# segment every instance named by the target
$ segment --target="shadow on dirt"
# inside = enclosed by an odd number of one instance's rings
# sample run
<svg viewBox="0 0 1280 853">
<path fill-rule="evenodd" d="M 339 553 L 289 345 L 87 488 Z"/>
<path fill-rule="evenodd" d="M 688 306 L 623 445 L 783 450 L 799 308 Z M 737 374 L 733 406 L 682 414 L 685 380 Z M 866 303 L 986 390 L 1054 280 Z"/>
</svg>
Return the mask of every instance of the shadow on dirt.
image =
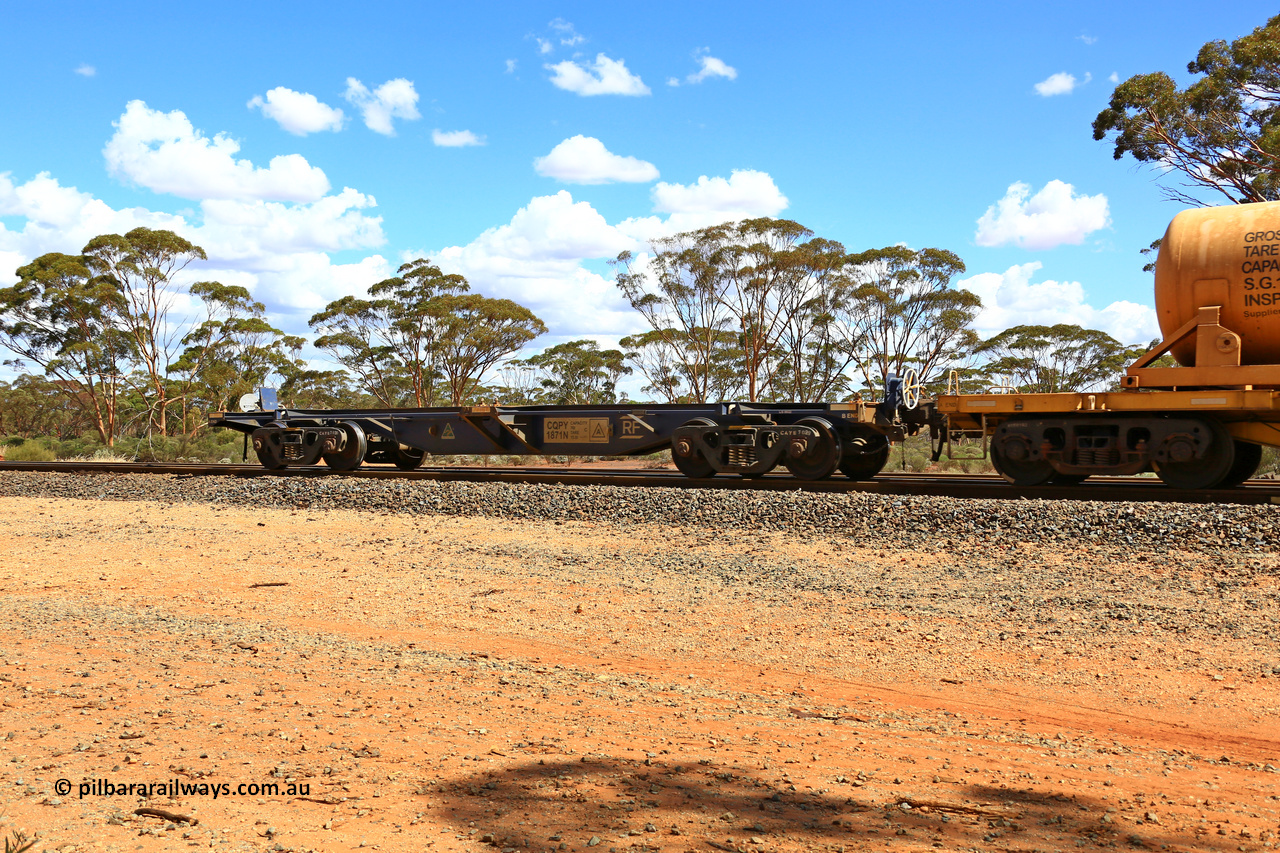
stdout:
<svg viewBox="0 0 1280 853">
<path fill-rule="evenodd" d="M 1014 849 L 1072 849 L 1097 845 L 1157 850 L 1166 845 L 1204 850 L 1235 850 L 1239 840 L 1182 836 L 1153 823 L 1137 825 L 1127 817 L 1107 812 L 1105 803 L 1060 792 L 940 784 L 924 792 L 892 784 L 892 779 L 853 780 L 822 790 L 785 784 L 783 769 L 751 773 L 712 764 L 680 765 L 605 757 L 547 757 L 436 781 L 420 790 L 435 817 L 459 829 L 459 836 L 491 845 L 498 850 L 564 851 L 729 850 L 860 850 L 883 845 L 895 850 L 930 850 L 996 846 Z"/>
</svg>

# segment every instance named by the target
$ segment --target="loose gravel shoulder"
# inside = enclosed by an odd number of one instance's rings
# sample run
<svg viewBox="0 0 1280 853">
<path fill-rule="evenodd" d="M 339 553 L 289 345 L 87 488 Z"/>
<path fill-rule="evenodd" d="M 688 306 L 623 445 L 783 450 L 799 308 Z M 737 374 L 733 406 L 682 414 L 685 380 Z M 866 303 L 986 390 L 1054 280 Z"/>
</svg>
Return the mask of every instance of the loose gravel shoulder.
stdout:
<svg viewBox="0 0 1280 853">
<path fill-rule="evenodd" d="M 41 832 L 41 850 L 460 850 L 810 850 L 1061 849 L 1102 846 L 1194 851 L 1274 849 L 1280 824 L 1280 644 L 1273 626 L 1280 599 L 1277 508 L 965 500 L 795 493 L 379 481 L 349 478 L 193 478 L 0 472 L 0 692 L 0 826 Z M 78 794 L 95 780 L 308 786 L 254 796 Z M 198 823 L 134 813 L 139 806 L 194 818 Z"/>
</svg>

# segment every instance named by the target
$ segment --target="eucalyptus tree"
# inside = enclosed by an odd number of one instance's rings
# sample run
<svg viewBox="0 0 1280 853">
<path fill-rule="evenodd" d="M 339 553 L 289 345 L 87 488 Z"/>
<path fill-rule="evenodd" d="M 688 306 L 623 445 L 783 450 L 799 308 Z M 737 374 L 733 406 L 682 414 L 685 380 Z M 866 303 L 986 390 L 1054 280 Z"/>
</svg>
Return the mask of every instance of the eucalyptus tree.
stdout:
<svg viewBox="0 0 1280 853">
<path fill-rule="evenodd" d="M 1158 177 L 1175 174 L 1183 180 L 1181 187 L 1164 187 L 1167 195 L 1184 203 L 1199 206 L 1205 203 L 1193 190 L 1207 190 L 1234 203 L 1280 200 L 1280 15 L 1276 15 L 1250 33 L 1229 43 L 1218 39 L 1204 44 L 1186 70 L 1199 78 L 1182 88 L 1164 71 L 1135 75 L 1117 85 L 1106 108 L 1093 121 L 1093 135 L 1096 140 L 1108 139 L 1114 145 L 1113 154 L 1117 161 L 1127 155 L 1156 168 Z"/>
<path fill-rule="evenodd" d="M 348 295 L 332 302 L 309 319 L 309 325 L 319 334 L 313 343 L 316 348 L 327 352 L 353 376 L 360 390 L 369 393 L 382 407 L 397 407 L 408 403 L 412 398 L 414 387 L 394 347 L 386 341 L 388 319 L 379 306 L 372 301 Z"/>
<path fill-rule="evenodd" d="M 625 353 L 625 358 L 645 379 L 644 392 L 669 403 L 682 403 L 740 399 L 744 389 L 741 353 L 737 336 L 724 329 L 703 339 L 703 330 L 694 330 L 699 338 L 709 343 L 706 361 L 697 365 L 697 373 L 693 372 L 672 342 L 672 338 L 661 330 L 651 330 L 640 334 L 624 337 L 619 342 Z"/>
<path fill-rule="evenodd" d="M 651 241 L 651 256 L 637 258 L 630 252 L 622 252 L 613 263 L 618 269 L 614 282 L 631 305 L 651 327 L 651 332 L 632 341 L 636 358 L 652 368 L 652 374 L 642 366 L 642 371 L 660 394 L 671 400 L 682 381 L 687 389 L 678 395 L 694 403 L 714 400 L 712 374 L 717 352 L 722 346 L 723 336 L 730 328 L 731 314 L 720 299 L 715 269 L 710 258 L 715 246 L 703 239 L 702 232 L 689 232 Z"/>
<path fill-rule="evenodd" d="M 264 304 L 254 300 L 244 287 L 211 282 L 198 282 L 190 287 L 190 294 L 200 300 L 205 312 L 204 320 L 190 328 L 180 341 L 185 348 L 177 360 L 167 369 L 176 379 L 174 398 L 180 400 L 183 423 L 194 431 L 198 424 L 188 424 L 189 413 L 228 409 L 232 401 L 266 383 L 268 376 L 282 371 L 289 363 L 289 352 L 301 348 L 303 339 L 286 335 L 266 321 Z"/>
<path fill-rule="evenodd" d="M 784 252 L 780 260 L 794 271 L 794 284 L 779 291 L 782 323 L 775 356 L 771 361 L 770 384 L 773 397 L 801 402 L 821 401 L 842 396 L 848 385 L 846 373 L 865 337 L 860 324 L 861 315 L 851 297 L 856 288 L 845 247 L 838 242 L 815 238 Z"/>
<path fill-rule="evenodd" d="M 450 319 L 445 297 L 470 291 L 469 285 L 462 275 L 444 273 L 427 259 L 419 258 L 400 266 L 397 276 L 378 282 L 369 289 L 372 311 L 379 321 L 379 337 L 402 367 L 410 382 L 415 406 L 421 407 L 437 405 L 437 384 L 444 376 L 439 363 L 441 336 Z"/>
<path fill-rule="evenodd" d="M 646 381 L 641 390 L 667 403 L 686 402 L 681 367 L 677 351 L 668 337 L 659 330 L 652 330 L 643 333 L 621 338 L 619 344 L 623 349 L 626 361 L 630 362 Z"/>
<path fill-rule="evenodd" d="M 338 409 L 367 408 L 373 401 L 364 397 L 351 386 L 351 375 L 345 370 L 318 370 L 307 367 L 301 360 L 295 360 L 281 370 L 282 382 L 278 391 L 278 399 L 289 408 L 308 409 Z"/>
<path fill-rule="evenodd" d="M 1069 324 L 1051 325 L 1019 325 L 1001 332 L 979 346 L 975 352 L 989 359 L 986 366 L 989 375 L 1007 377 L 1018 390 L 1027 393 L 1047 393 L 1070 391 L 1108 390 L 1118 385 L 1118 379 L 1126 364 L 1146 351 L 1146 346 L 1127 347 L 1104 332 Z"/>
<path fill-rule="evenodd" d="M 163 435 L 167 430 L 167 412 L 171 401 L 167 377 L 168 367 L 180 345 L 181 323 L 171 322 L 170 314 L 184 290 L 178 279 L 185 268 L 193 262 L 207 257 L 203 249 L 171 231 L 139 227 L 124 235 L 108 234 L 93 238 L 83 249 L 84 263 L 97 283 L 114 287 L 120 295 L 109 303 L 116 320 L 115 324 L 132 339 L 132 355 L 137 359 L 146 380 L 135 389 L 147 400 L 150 424 Z"/>
<path fill-rule="evenodd" d="M 547 331 L 546 325 L 527 308 L 511 300 L 490 298 L 477 294 L 462 294 L 439 297 L 437 307 L 440 318 L 434 351 L 439 368 L 448 386 L 451 404 L 457 406 L 474 395 L 484 374 L 501 361 L 516 352 Z"/>
<path fill-rule="evenodd" d="M 713 372 L 722 355 L 725 334 L 733 335 L 746 398 L 754 402 L 768 393 L 781 360 L 789 358 L 793 388 L 806 395 L 828 391 L 832 381 L 815 381 L 814 368 L 825 373 L 830 353 L 812 349 L 818 328 L 829 321 L 831 291 L 844 266 L 845 251 L 838 242 L 811 239 L 813 233 L 795 221 L 759 218 L 722 224 L 652 241 L 648 258 L 642 263 L 626 251 L 615 262 L 620 268 L 615 283 L 665 346 L 664 358 L 677 368 L 693 402 L 712 400 Z"/>
<path fill-rule="evenodd" d="M 617 383 L 622 376 L 632 374 L 632 369 L 626 365 L 624 353 L 616 349 L 601 350 L 598 344 L 591 340 L 575 340 L 550 347 L 536 355 L 516 363 L 527 365 L 539 371 L 537 402 L 560 405 L 593 404 L 605 404 L 617 402 Z"/>
<path fill-rule="evenodd" d="M 813 233 L 795 221 L 757 218 L 702 229 L 702 240 L 712 248 L 709 253 L 717 299 L 728 312 L 739 336 L 747 400 L 759 401 L 771 382 L 774 363 L 792 322 L 818 298 L 833 264 L 828 254 L 843 258 L 843 247 L 828 241 L 805 242 Z M 802 356 L 803 338 L 791 346 Z"/>
<path fill-rule="evenodd" d="M 75 437 L 89 429 L 93 419 L 93 409 L 80 405 L 67 405 L 67 383 L 38 375 L 24 374 L 18 376 L 10 382 L 0 381 L 0 436 L 18 436 L 24 438 L 43 436 L 56 436 L 63 439 Z"/>
<path fill-rule="evenodd" d="M 426 259 L 418 259 L 401 266 L 397 276 L 375 284 L 369 289 L 370 299 L 347 296 L 333 302 L 310 319 L 310 325 L 320 334 L 314 345 L 329 352 L 356 377 L 358 384 L 385 406 L 410 404 L 421 407 L 440 404 L 439 386 L 447 387 L 449 400 L 456 405 L 474 391 L 485 372 L 547 330 L 544 323 L 528 310 L 512 301 L 469 293 L 470 286 L 462 275 L 444 273 Z"/>
<path fill-rule="evenodd" d="M 40 367 L 66 406 L 86 411 L 103 444 L 111 446 L 120 429 L 119 406 L 122 387 L 136 352 L 135 340 L 118 320 L 126 309 L 123 295 L 113 281 L 93 276 L 83 257 L 50 252 L 17 269 L 18 283 L 0 290 L 0 343 L 17 357 L 4 363 L 19 370 L 29 364 Z"/>
<path fill-rule="evenodd" d="M 855 350 L 855 362 L 867 389 L 882 387 L 890 374 L 903 375 L 908 367 L 914 368 L 923 384 L 935 382 L 945 365 L 961 360 L 981 342 L 971 326 L 980 307 L 980 298 L 969 291 L 951 287 L 952 279 L 966 269 L 960 258 L 950 251 L 934 248 L 912 250 L 898 245 L 851 255 L 849 273 L 858 283 L 845 310 L 852 312 L 864 343 Z"/>
</svg>

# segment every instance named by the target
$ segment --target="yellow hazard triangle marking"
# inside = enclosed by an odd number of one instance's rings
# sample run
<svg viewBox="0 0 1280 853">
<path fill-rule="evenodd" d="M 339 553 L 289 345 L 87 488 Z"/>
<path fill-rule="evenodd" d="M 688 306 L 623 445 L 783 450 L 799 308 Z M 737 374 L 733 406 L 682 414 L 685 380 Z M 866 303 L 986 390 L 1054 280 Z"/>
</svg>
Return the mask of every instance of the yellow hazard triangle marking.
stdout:
<svg viewBox="0 0 1280 853">
<path fill-rule="evenodd" d="M 443 430 L 441 438 L 444 439 L 454 439 L 455 435 L 451 424 L 446 424 Z"/>
<path fill-rule="evenodd" d="M 603 426 L 600 422 L 596 422 L 591 434 L 591 439 L 593 440 L 597 438 L 607 439 L 607 436 L 604 430 Z"/>
</svg>

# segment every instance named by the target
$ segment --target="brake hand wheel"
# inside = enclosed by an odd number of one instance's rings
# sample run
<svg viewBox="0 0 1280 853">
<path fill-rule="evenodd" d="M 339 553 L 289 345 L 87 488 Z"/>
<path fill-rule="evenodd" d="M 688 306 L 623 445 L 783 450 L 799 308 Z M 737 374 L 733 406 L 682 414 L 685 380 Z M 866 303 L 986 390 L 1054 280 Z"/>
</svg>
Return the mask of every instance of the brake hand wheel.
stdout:
<svg viewBox="0 0 1280 853">
<path fill-rule="evenodd" d="M 915 367 L 907 369 L 902 379 L 901 393 L 903 401 L 903 405 L 906 410 L 913 410 L 918 407 L 923 391 L 923 386 L 920 380 L 918 371 Z"/>
</svg>

